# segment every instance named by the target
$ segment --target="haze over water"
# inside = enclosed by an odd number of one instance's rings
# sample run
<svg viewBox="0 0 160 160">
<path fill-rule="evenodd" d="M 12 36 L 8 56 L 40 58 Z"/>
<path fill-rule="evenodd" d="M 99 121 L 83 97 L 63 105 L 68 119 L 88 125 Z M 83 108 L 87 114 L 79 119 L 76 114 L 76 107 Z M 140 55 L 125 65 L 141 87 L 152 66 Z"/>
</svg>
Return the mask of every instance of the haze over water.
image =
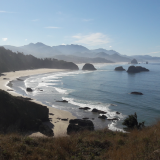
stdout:
<svg viewBox="0 0 160 160">
<path fill-rule="evenodd" d="M 25 84 L 21 81 L 16 81 L 12 82 L 12 86 L 17 92 L 30 97 L 38 100 L 46 104 L 59 109 L 66 110 L 70 112 L 77 117 L 80 118 L 88 117 L 94 122 L 96 128 L 101 128 L 108 127 L 113 130 L 118 128 L 123 129 L 122 122 L 127 115 L 137 113 L 139 121 L 145 121 L 145 125 L 150 125 L 154 123 L 159 118 L 160 110 L 160 63 L 152 63 L 150 64 L 140 64 L 140 66 L 145 67 L 151 71 L 147 72 L 143 72 L 134 74 L 129 74 L 124 71 L 114 71 L 115 67 L 120 66 L 119 64 L 98 64 L 94 66 L 98 69 L 95 71 L 82 71 L 82 70 L 70 72 L 61 72 L 50 74 L 46 74 L 35 76 L 30 77 L 26 77 Z M 107 120 L 102 120 L 98 118 L 98 114 L 93 114 L 91 110 L 87 111 L 79 110 L 78 107 L 87 107 L 100 109 L 107 112 L 106 116 L 109 118 L 117 117 L 121 120 L 112 122 Z M 34 92 L 30 93 L 25 92 L 25 87 L 30 87 L 34 89 Z M 134 91 L 141 92 L 145 95 L 133 95 L 128 93 L 133 92 Z M 62 100 L 62 98 L 70 102 L 68 104 L 64 103 L 59 103 L 55 100 Z M 123 63 L 122 66 L 127 70 L 130 65 Z M 120 112 L 121 114 L 117 116 L 116 111 Z M 81 70 L 82 65 L 79 65 Z M 95 118 L 93 120 L 90 118 Z"/>
</svg>

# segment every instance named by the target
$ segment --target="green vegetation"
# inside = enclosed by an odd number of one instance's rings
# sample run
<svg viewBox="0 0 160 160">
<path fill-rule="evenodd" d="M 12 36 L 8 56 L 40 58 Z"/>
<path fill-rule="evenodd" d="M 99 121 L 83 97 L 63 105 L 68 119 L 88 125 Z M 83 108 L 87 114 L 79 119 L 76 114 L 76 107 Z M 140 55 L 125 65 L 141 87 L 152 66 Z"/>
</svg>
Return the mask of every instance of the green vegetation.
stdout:
<svg viewBox="0 0 160 160">
<path fill-rule="evenodd" d="M 60 61 L 55 59 L 50 58 L 40 59 L 37 58 L 31 55 L 25 55 L 22 53 L 15 53 L 9 50 L 7 50 L 3 47 L 0 47 L 0 73 L 3 72 L 15 71 L 22 70 L 31 69 L 48 68 L 63 69 L 67 69 L 78 70 L 78 66 L 75 64 L 71 62 Z"/>
<path fill-rule="evenodd" d="M 133 128 L 142 129 L 144 126 L 145 128 L 144 124 L 145 122 L 138 123 L 137 116 L 136 112 L 134 115 L 130 115 L 126 118 L 122 124 L 128 127 L 124 129 L 135 129 Z"/>
</svg>

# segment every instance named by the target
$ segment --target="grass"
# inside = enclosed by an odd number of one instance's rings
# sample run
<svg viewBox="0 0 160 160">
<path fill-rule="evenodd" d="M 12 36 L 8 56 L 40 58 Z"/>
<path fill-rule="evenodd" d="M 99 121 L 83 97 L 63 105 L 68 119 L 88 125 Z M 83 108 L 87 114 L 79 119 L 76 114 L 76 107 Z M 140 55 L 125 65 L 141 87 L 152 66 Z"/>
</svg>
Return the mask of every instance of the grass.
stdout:
<svg viewBox="0 0 160 160">
<path fill-rule="evenodd" d="M 61 160 L 160 160 L 160 122 L 156 122 L 158 123 L 150 127 L 147 127 L 141 130 L 133 130 L 129 133 L 115 132 L 109 131 L 108 129 L 93 131 L 86 131 L 69 136 L 65 137 L 51 138 L 32 138 L 13 133 L 13 134 L 0 135 L 0 160 Z"/>
</svg>

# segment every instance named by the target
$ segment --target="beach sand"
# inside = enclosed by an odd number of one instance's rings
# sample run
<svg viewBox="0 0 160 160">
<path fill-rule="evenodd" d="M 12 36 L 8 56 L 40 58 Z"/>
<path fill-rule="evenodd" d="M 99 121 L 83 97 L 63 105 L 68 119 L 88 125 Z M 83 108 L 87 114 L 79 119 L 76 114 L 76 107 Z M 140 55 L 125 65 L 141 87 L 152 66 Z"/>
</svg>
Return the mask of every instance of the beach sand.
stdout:
<svg viewBox="0 0 160 160">
<path fill-rule="evenodd" d="M 66 133 L 70 118 L 71 119 L 75 119 L 76 117 L 74 116 L 69 112 L 61 110 L 51 107 L 47 106 L 49 109 L 49 118 L 51 118 L 51 121 L 49 122 L 45 122 L 49 127 L 53 129 L 54 135 L 56 137 L 61 136 L 65 136 L 68 134 Z M 7 84 L 11 81 L 17 78 L 25 76 L 37 75 L 38 74 L 49 73 L 58 72 L 67 71 L 69 70 L 55 69 L 37 69 L 33 70 L 25 70 L 13 72 L 10 72 L 2 73 L 6 75 L 5 76 L 1 76 L 0 79 L 0 89 L 7 91 L 9 93 L 14 96 L 23 96 L 13 91 L 8 91 L 6 90 L 11 89 Z M 41 136 L 45 136 L 39 132 L 34 132 L 36 133 L 28 133 L 27 135 L 34 137 Z M 63 121 L 56 118 L 68 118 L 68 121 Z M 42 104 L 41 102 L 35 101 L 37 100 L 32 100 L 32 101 L 37 103 Z M 46 105 L 43 104 L 45 107 Z M 7 79 L 4 79 L 5 78 Z M 52 115 L 53 114 L 55 115 Z"/>
</svg>

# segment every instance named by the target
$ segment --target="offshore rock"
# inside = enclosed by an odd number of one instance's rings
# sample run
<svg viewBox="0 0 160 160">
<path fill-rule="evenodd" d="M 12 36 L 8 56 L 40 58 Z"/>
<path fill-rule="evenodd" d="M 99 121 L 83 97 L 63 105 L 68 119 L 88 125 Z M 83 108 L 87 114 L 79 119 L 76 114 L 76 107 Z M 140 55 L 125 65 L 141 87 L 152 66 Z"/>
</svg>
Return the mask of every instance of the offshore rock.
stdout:
<svg viewBox="0 0 160 160">
<path fill-rule="evenodd" d="M 143 95 L 143 93 L 139 92 L 131 92 L 130 94 Z"/>
<path fill-rule="evenodd" d="M 149 71 L 149 70 L 145 68 L 140 66 L 135 66 L 137 67 L 133 66 L 130 66 L 127 71 L 129 73 L 137 73 L 145 71 Z"/>
<path fill-rule="evenodd" d="M 115 71 L 125 71 L 125 69 L 121 66 L 117 67 L 116 66 Z"/>
<path fill-rule="evenodd" d="M 134 58 L 131 62 L 131 64 L 138 64 L 137 60 L 135 59 Z"/>
<path fill-rule="evenodd" d="M 82 70 L 96 70 L 96 68 L 91 64 L 87 63 L 83 66 Z"/>
<path fill-rule="evenodd" d="M 34 91 L 30 88 L 26 88 L 26 91 L 28 92 L 32 92 Z"/>
</svg>

